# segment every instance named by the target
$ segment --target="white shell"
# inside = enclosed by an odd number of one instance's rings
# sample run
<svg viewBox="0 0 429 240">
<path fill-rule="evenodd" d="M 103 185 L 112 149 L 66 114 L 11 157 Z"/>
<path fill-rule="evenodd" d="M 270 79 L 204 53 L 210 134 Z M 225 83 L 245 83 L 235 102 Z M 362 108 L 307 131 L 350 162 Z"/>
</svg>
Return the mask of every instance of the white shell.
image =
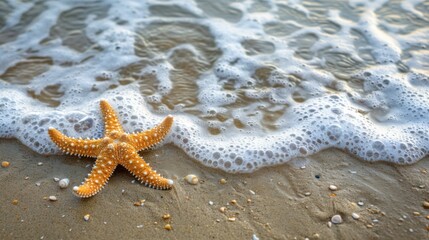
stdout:
<svg viewBox="0 0 429 240">
<path fill-rule="evenodd" d="M 67 188 L 69 184 L 69 182 L 70 182 L 68 178 L 63 178 L 65 179 L 61 179 L 59 182 L 60 189 L 61 188 Z"/>
<path fill-rule="evenodd" d="M 185 179 L 188 183 L 194 185 L 198 184 L 199 180 L 197 176 L 193 174 L 190 174 L 186 176 Z"/>
</svg>

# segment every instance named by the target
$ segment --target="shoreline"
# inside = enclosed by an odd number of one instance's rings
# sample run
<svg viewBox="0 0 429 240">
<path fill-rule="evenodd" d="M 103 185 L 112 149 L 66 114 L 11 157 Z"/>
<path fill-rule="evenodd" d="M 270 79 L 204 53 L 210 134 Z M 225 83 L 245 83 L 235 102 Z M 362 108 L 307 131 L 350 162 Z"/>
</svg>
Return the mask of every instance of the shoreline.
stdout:
<svg viewBox="0 0 429 240">
<path fill-rule="evenodd" d="M 172 145 L 165 145 L 148 152 L 140 152 L 141 156 L 165 177 L 172 178 L 175 182 L 173 190 L 165 191 L 148 188 L 134 180 L 133 176 L 121 167 L 116 170 L 103 190 L 90 199 L 81 199 L 73 195 L 72 187 L 80 183 L 91 170 L 94 159 L 62 155 L 58 156 L 45 156 L 37 154 L 14 139 L 0 139 L 0 161 L 10 161 L 10 167 L 0 169 L 0 209 L 2 216 L 0 234 L 0 239 L 31 239 L 116 238 L 123 237 L 131 239 L 151 238 L 158 239 L 208 239 L 252 239 L 253 235 L 261 239 L 416 239 L 428 238 L 429 211 L 422 206 L 423 201 L 429 200 L 429 156 L 412 165 L 396 165 L 380 162 L 372 163 L 359 160 L 339 150 L 329 149 L 303 159 L 297 159 L 286 164 L 260 169 L 253 173 L 232 174 L 203 166 Z M 193 186 L 182 179 L 190 173 L 199 176 L 199 183 Z M 71 179 L 67 189 L 60 189 L 54 177 Z M 343 223 L 327 226 L 331 218 L 335 214 L 341 215 Z M 144 206 L 133 206 L 139 200 L 144 200 Z M 57 201 L 49 201 L 48 196 L 56 196 Z M 333 191 L 328 188 L 334 184 L 338 189 Z M 169 223 L 173 230 L 163 229 Z M 353 219 L 352 213 L 359 215 L 359 219 Z M 86 214 L 90 215 L 89 221 L 83 220 Z M 171 218 L 163 219 L 164 214 L 169 214 Z M 17 205 L 13 204 L 12 200 L 18 200 Z M 225 185 L 219 182 L 225 178 Z"/>
</svg>

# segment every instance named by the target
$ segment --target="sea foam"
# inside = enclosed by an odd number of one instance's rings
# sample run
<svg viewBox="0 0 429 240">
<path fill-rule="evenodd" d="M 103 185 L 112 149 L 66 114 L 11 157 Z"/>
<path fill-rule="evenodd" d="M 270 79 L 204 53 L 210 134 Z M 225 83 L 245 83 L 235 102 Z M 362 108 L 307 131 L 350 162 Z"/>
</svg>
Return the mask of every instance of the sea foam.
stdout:
<svg viewBox="0 0 429 240">
<path fill-rule="evenodd" d="M 99 101 L 106 98 L 117 111 L 125 130 L 130 132 L 147 130 L 160 122 L 165 115 L 172 114 L 175 120 L 172 130 L 165 142 L 174 144 L 202 164 L 231 172 L 251 172 L 262 167 L 283 163 L 297 157 L 307 156 L 328 148 L 342 149 L 366 161 L 386 161 L 402 164 L 414 163 L 429 153 L 429 81 L 427 67 L 428 52 L 426 40 L 429 36 L 428 16 L 419 0 L 391 7 L 386 1 L 350 1 L 347 6 L 327 6 L 298 1 L 288 4 L 278 1 L 248 1 L 229 3 L 209 3 L 202 1 L 125 1 L 112 1 L 81 8 L 85 3 L 48 1 L 39 5 L 10 2 L 4 22 L 0 23 L 0 137 L 15 138 L 40 154 L 59 154 L 59 149 L 48 139 L 47 128 L 53 127 L 72 137 L 101 137 L 103 132 Z M 398 9 L 411 18 L 403 20 L 400 26 L 389 18 L 389 13 Z M 217 12 L 217 4 L 223 4 L 226 12 Z M 24 15 L 32 19 L 22 23 Z"/>
</svg>

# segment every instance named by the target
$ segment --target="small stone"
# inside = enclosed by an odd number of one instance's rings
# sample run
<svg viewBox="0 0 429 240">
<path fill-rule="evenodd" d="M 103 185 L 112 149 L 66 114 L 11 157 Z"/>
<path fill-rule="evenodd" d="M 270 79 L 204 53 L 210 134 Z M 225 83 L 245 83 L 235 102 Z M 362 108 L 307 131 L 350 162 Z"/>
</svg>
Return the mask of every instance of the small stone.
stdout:
<svg viewBox="0 0 429 240">
<path fill-rule="evenodd" d="M 38 166 L 42 166 L 43 164 L 43 162 L 38 162 L 37 164 Z"/>
<path fill-rule="evenodd" d="M 352 213 L 352 218 L 356 220 L 360 218 L 360 215 L 356 213 Z"/>
<path fill-rule="evenodd" d="M 209 203 L 208 201 L 209 205 L 213 206 L 212 205 L 214 204 L 213 201 L 209 201 Z"/>
<path fill-rule="evenodd" d="M 223 178 L 222 179 L 221 178 L 219 182 L 221 183 L 219 184 L 226 184 L 227 182 L 227 180 Z"/>
<path fill-rule="evenodd" d="M 5 168 L 9 167 L 10 165 L 11 164 L 7 161 L 3 161 L 1 164 L 2 167 Z"/>
<path fill-rule="evenodd" d="M 361 201 L 360 200 L 357 204 L 360 206 L 363 206 L 365 204 Z"/>
<path fill-rule="evenodd" d="M 60 181 L 60 179 L 56 177 L 55 177 L 52 179 L 56 182 Z"/>
<path fill-rule="evenodd" d="M 379 220 L 377 219 L 373 219 L 372 222 L 375 223 L 379 223 Z"/>
<path fill-rule="evenodd" d="M 412 213 L 416 216 L 420 216 L 420 212 L 414 212 Z"/>
<path fill-rule="evenodd" d="M 143 225 L 138 225 L 137 228 L 143 228 Z"/>
<path fill-rule="evenodd" d="M 327 224 L 327 225 L 330 229 L 332 226 L 332 222 L 330 220 Z"/>
<path fill-rule="evenodd" d="M 237 205 L 237 201 L 234 199 L 230 201 L 230 203 L 235 205 L 236 203 Z"/>
<path fill-rule="evenodd" d="M 220 221 L 220 219 L 216 219 L 216 222 L 219 223 Z"/>
<path fill-rule="evenodd" d="M 232 217 L 228 218 L 228 221 L 233 222 L 237 221 L 236 220 L 236 218 L 235 217 Z"/>
<path fill-rule="evenodd" d="M 337 186 L 333 185 L 330 185 L 329 188 L 331 191 L 336 191 L 338 189 Z"/>
<path fill-rule="evenodd" d="M 19 201 L 20 200 L 14 199 L 12 202 L 13 205 L 18 205 Z"/>
<path fill-rule="evenodd" d="M 331 218 L 331 222 L 335 224 L 341 224 L 343 221 L 341 215 L 335 215 Z"/>
<path fill-rule="evenodd" d="M 427 219 L 429 220 L 429 215 L 427 215 L 426 218 Z"/>
<path fill-rule="evenodd" d="M 312 194 L 309 192 L 305 192 L 304 195 L 306 196 L 310 196 Z"/>
<path fill-rule="evenodd" d="M 247 201 L 247 203 L 251 203 L 252 201 L 252 199 L 248 198 Z"/>
<path fill-rule="evenodd" d="M 257 194 L 253 191 L 251 190 L 250 190 L 248 191 L 253 195 Z"/>
<path fill-rule="evenodd" d="M 135 202 L 132 204 L 137 207 L 138 206 L 142 206 L 142 203 L 139 201 Z"/>
<path fill-rule="evenodd" d="M 27 176 L 23 179 L 28 180 L 30 178 Z"/>
<path fill-rule="evenodd" d="M 305 167 L 307 166 L 301 166 L 300 169 L 302 169 L 302 170 L 307 168 Z"/>
<path fill-rule="evenodd" d="M 90 214 L 86 214 L 85 216 L 84 214 L 84 219 L 85 221 L 89 221 L 90 219 Z"/>
<path fill-rule="evenodd" d="M 49 195 L 49 200 L 52 201 L 57 201 L 57 200 L 56 196 L 52 196 L 54 195 L 50 196 Z"/>
<path fill-rule="evenodd" d="M 258 235 L 254 234 L 252 236 L 252 240 L 261 240 L 256 236 Z"/>
<path fill-rule="evenodd" d="M 165 214 L 161 217 L 165 220 L 167 220 L 171 218 L 171 215 L 169 214 Z"/>
<path fill-rule="evenodd" d="M 164 227 L 165 230 L 171 231 L 172 230 L 172 226 L 170 224 L 166 224 Z"/>
<path fill-rule="evenodd" d="M 426 209 L 429 209 L 429 202 L 428 201 L 424 201 L 423 203 L 423 207 Z"/>
<path fill-rule="evenodd" d="M 36 186 L 40 186 L 42 184 L 40 182 L 36 182 L 35 184 Z"/>
</svg>

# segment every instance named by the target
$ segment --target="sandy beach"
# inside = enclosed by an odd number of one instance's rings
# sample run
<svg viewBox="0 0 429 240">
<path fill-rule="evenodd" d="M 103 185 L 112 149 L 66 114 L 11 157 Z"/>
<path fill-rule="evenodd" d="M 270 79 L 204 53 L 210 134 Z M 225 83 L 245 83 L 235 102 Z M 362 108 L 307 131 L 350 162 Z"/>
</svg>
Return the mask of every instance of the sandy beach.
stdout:
<svg viewBox="0 0 429 240">
<path fill-rule="evenodd" d="M 0 144 L 0 160 L 11 162 L 9 167 L 0 169 L 0 239 L 197 239 L 397 239 L 429 239 L 429 210 L 423 207 L 423 201 L 429 200 L 428 157 L 411 166 L 401 166 L 383 163 L 369 163 L 354 158 L 339 150 L 327 150 L 304 159 L 297 159 L 287 164 L 265 168 L 251 174 L 230 174 L 205 167 L 186 156 L 181 150 L 169 145 L 141 154 L 161 174 L 175 180 L 174 189 L 167 191 L 156 190 L 140 185 L 122 166 L 117 169 L 104 189 L 93 198 L 81 199 L 73 195 L 72 186 L 79 184 L 90 171 L 94 159 L 66 156 L 43 156 L 33 152 L 15 140 L 1 139 Z M 64 190 L 60 188 L 54 178 L 70 178 L 70 186 Z M 187 174 L 196 174 L 199 179 L 199 184 L 191 185 L 183 179 Z M 340 215 L 343 220 L 339 225 L 329 223 L 333 215 Z M 330 185 L 336 186 L 338 190 L 329 190 Z M 56 201 L 49 200 L 49 196 L 56 196 Z M 164 229 L 168 223 L 172 230 Z M 89 213 L 89 221 L 83 218 Z M 221 179 L 227 180 L 221 184 Z"/>
</svg>

